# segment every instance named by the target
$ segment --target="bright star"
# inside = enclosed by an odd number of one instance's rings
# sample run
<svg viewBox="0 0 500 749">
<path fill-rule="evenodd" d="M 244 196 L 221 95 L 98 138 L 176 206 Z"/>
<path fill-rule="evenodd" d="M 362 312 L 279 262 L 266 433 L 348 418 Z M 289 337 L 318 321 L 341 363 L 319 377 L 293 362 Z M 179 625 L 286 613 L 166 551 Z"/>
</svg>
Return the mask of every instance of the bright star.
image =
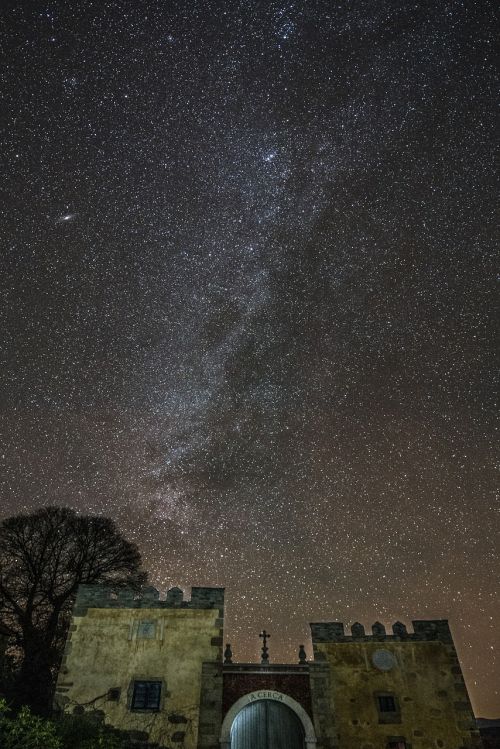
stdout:
<svg viewBox="0 0 500 749">
<path fill-rule="evenodd" d="M 61 216 L 57 219 L 55 223 L 59 224 L 60 223 L 67 223 L 71 221 L 75 218 L 77 214 L 75 213 L 68 213 Z"/>
<path fill-rule="evenodd" d="M 273 161 L 277 155 L 277 152 L 275 151 L 271 151 L 273 152 L 270 152 L 263 157 L 264 161 L 269 163 Z"/>
</svg>

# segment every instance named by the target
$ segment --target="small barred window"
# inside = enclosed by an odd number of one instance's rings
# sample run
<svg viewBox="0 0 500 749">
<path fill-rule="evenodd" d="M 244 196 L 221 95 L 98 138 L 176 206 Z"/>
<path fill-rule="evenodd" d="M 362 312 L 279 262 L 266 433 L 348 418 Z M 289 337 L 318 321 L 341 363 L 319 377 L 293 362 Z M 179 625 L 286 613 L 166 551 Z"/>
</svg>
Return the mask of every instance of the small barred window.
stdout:
<svg viewBox="0 0 500 749">
<path fill-rule="evenodd" d="M 396 712 L 396 705 L 394 697 L 391 695 L 384 695 L 382 696 L 378 696 L 378 705 L 380 712 Z"/>
</svg>

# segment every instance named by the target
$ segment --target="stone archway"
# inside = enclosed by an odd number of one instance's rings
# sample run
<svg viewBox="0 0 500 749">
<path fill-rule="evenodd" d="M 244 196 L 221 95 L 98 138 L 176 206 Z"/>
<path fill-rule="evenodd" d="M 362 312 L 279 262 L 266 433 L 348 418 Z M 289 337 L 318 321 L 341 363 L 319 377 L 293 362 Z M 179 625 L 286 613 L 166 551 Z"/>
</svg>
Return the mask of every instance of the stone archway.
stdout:
<svg viewBox="0 0 500 749">
<path fill-rule="evenodd" d="M 273 700 L 281 703 L 293 711 L 299 720 L 303 728 L 304 734 L 304 744 L 307 749 L 315 749 L 317 743 L 314 728 L 311 720 L 308 714 L 300 704 L 286 694 L 273 690 L 268 690 L 264 689 L 246 694 L 233 704 L 225 716 L 222 724 L 220 741 L 221 749 L 231 749 L 231 728 L 238 713 L 246 707 L 258 701 L 269 700 Z"/>
</svg>

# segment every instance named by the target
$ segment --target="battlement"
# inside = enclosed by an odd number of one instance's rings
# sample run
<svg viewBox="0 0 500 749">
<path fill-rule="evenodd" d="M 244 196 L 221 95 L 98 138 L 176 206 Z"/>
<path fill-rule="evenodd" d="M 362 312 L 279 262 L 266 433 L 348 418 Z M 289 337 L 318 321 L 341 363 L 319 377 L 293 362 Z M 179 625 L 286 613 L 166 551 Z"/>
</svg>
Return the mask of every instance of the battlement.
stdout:
<svg viewBox="0 0 500 749">
<path fill-rule="evenodd" d="M 310 624 L 313 644 L 319 643 L 342 642 L 366 642 L 403 641 L 425 641 L 436 640 L 449 644 L 453 643 L 452 636 L 448 624 L 448 620 L 412 620 L 413 632 L 408 632 L 407 628 L 402 622 L 397 622 L 392 625 L 392 634 L 387 634 L 385 626 L 379 622 L 373 623 L 370 634 L 366 634 L 364 626 L 358 622 L 354 623 L 351 627 L 351 635 L 346 634 L 343 622 L 322 622 Z"/>
<path fill-rule="evenodd" d="M 84 616 L 89 608 L 126 609 L 170 609 L 174 608 L 191 609 L 216 609 L 223 610 L 224 604 L 224 588 L 200 587 L 191 587 L 191 600 L 186 601 L 182 590 L 176 587 L 167 591 L 165 599 L 160 599 L 160 592 L 152 586 L 143 587 L 140 591 L 129 588 L 115 588 L 103 585 L 85 585 L 81 584 L 78 589 L 73 611 L 74 616 Z"/>
</svg>

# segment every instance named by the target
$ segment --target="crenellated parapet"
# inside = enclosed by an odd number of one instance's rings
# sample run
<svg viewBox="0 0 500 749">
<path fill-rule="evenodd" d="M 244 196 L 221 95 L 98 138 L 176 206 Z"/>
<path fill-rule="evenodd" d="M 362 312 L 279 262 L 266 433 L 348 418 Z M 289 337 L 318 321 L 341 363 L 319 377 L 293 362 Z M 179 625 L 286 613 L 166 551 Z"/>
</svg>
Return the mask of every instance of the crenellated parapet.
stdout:
<svg viewBox="0 0 500 749">
<path fill-rule="evenodd" d="M 392 625 L 392 633 L 388 634 L 383 624 L 376 622 L 371 626 L 371 633 L 367 634 L 363 625 L 357 622 L 350 627 L 350 634 L 346 634 L 343 622 L 322 622 L 310 624 L 313 643 L 344 642 L 373 642 L 396 641 L 429 641 L 436 640 L 450 644 L 454 643 L 447 620 L 412 620 L 413 632 L 409 632 L 404 624 L 398 621 Z"/>
<path fill-rule="evenodd" d="M 89 608 L 105 609 L 170 609 L 174 608 L 193 609 L 223 609 L 224 603 L 224 588 L 200 587 L 191 587 L 191 599 L 186 601 L 182 590 L 176 587 L 167 591 L 165 599 L 161 599 L 159 591 L 153 587 L 148 586 L 136 591 L 130 588 L 115 588 L 103 585 L 79 585 L 73 611 L 74 616 L 84 616 Z"/>
</svg>

